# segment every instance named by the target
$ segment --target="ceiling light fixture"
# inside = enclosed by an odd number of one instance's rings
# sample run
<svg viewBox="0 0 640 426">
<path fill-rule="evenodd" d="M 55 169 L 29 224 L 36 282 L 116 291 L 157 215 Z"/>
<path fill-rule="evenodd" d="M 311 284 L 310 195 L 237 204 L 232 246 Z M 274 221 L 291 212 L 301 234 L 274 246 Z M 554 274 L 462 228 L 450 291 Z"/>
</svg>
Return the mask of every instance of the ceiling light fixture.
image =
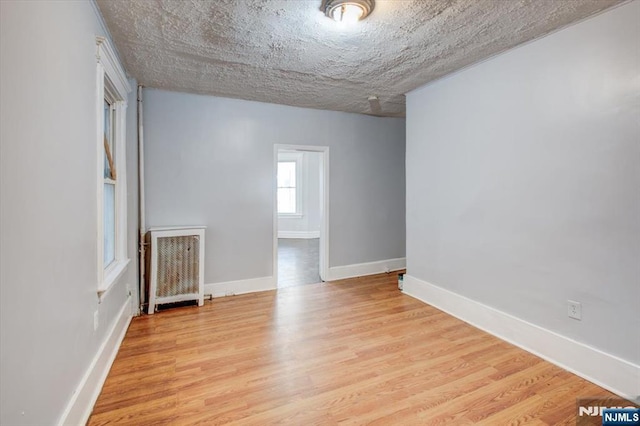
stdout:
<svg viewBox="0 0 640 426">
<path fill-rule="evenodd" d="M 331 18 L 338 22 L 349 24 L 355 23 L 367 17 L 373 9 L 375 4 L 375 0 L 324 0 L 322 8 L 326 16 Z"/>
</svg>

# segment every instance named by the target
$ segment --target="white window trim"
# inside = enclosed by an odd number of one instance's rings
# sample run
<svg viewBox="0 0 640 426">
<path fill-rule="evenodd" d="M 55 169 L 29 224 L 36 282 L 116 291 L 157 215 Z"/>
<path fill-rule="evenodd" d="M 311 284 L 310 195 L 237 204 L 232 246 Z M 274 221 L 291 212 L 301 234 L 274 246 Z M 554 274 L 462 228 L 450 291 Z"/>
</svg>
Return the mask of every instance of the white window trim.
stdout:
<svg viewBox="0 0 640 426">
<path fill-rule="evenodd" d="M 97 53 L 97 89 L 96 93 L 97 117 L 97 222 L 97 291 L 100 296 L 104 295 L 122 275 L 125 271 L 130 261 L 127 254 L 127 211 L 126 188 L 126 122 L 127 94 L 132 90 L 125 73 L 112 47 L 107 39 L 103 37 L 96 37 Z M 103 145 L 105 82 L 106 77 L 109 81 L 115 97 L 115 104 L 114 118 L 116 131 L 114 135 L 115 157 L 115 164 L 118 165 L 115 193 L 116 211 L 116 234 L 115 259 L 105 270 L 103 262 L 104 241 L 103 206 L 104 168 L 104 150 Z"/>
<path fill-rule="evenodd" d="M 296 213 L 278 213 L 278 217 L 285 219 L 287 218 L 294 219 L 304 218 L 303 195 L 301 189 L 304 188 L 304 184 L 303 180 L 304 176 L 302 172 L 303 166 L 303 153 L 299 152 L 287 152 L 283 153 L 279 153 L 277 163 L 282 162 L 296 162 Z"/>
</svg>

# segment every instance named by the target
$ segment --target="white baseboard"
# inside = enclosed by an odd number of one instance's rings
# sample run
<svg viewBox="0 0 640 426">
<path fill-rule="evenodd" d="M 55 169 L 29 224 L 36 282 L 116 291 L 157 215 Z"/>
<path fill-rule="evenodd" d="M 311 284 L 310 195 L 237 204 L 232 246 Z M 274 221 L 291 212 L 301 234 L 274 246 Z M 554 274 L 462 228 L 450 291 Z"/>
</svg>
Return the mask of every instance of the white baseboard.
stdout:
<svg viewBox="0 0 640 426">
<path fill-rule="evenodd" d="M 273 277 L 263 277 L 258 278 L 217 283 L 205 284 L 204 289 L 204 294 L 210 294 L 214 297 L 218 297 L 271 290 L 276 289 L 276 285 Z"/>
<path fill-rule="evenodd" d="M 110 331 L 98 350 L 88 369 L 82 379 L 76 391 L 69 402 L 58 424 L 60 426 L 85 425 L 89 418 L 122 342 L 132 318 L 131 311 L 131 297 L 129 296 L 119 312 Z"/>
<path fill-rule="evenodd" d="M 365 263 L 331 267 L 329 269 L 329 276 L 328 280 L 331 281 L 356 277 L 383 273 L 400 270 L 406 268 L 406 258 L 397 258 Z"/>
<path fill-rule="evenodd" d="M 404 293 L 435 307 L 495 336 L 519 347 L 610 391 L 631 401 L 640 402 L 640 366 L 518 318 L 409 275 L 404 275 Z"/>
<path fill-rule="evenodd" d="M 278 238 L 289 239 L 309 239 L 320 238 L 320 231 L 282 231 L 278 230 Z"/>
</svg>

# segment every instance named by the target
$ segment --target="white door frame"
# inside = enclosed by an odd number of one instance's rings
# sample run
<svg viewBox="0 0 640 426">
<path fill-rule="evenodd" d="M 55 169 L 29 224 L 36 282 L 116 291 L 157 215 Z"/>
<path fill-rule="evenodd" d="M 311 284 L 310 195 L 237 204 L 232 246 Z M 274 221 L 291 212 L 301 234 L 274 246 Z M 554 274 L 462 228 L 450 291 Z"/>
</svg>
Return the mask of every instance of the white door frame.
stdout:
<svg viewBox="0 0 640 426">
<path fill-rule="evenodd" d="M 319 267 L 320 278 L 325 282 L 329 276 L 329 168 L 329 147 L 323 146 L 274 144 L 273 177 L 273 233 L 273 274 L 275 287 L 277 288 L 278 276 L 278 224 L 277 201 L 277 178 L 278 152 L 281 150 L 305 152 L 316 152 L 321 154 L 320 162 L 322 175 L 320 180 L 321 206 L 320 241 L 319 254 L 320 252 Z"/>
</svg>

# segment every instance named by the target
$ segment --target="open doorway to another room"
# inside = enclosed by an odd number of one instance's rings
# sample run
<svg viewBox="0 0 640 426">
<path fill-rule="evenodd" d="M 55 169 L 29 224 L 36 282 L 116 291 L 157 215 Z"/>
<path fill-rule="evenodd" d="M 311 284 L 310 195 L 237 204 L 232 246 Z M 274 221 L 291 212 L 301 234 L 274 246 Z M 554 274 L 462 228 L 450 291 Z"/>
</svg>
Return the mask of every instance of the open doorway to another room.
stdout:
<svg viewBox="0 0 640 426">
<path fill-rule="evenodd" d="M 326 243 L 323 231 L 327 228 L 325 214 L 325 165 L 328 160 L 328 152 L 306 149 L 293 149 L 289 147 L 276 149 L 276 225 L 274 233 L 277 237 L 275 246 L 277 287 L 282 288 L 321 282 L 326 256 Z"/>
</svg>

